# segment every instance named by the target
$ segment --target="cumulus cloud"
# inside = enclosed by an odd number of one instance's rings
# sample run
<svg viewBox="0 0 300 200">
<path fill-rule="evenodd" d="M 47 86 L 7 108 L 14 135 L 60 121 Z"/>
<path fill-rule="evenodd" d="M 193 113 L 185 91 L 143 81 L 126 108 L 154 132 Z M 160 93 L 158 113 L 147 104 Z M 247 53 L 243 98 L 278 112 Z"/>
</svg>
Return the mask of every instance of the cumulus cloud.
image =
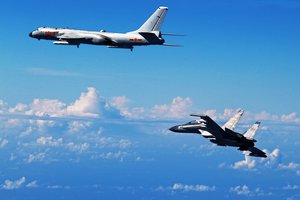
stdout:
<svg viewBox="0 0 300 200">
<path fill-rule="evenodd" d="M 5 147 L 8 143 L 8 140 L 6 139 L 0 138 L 0 149 Z"/>
<path fill-rule="evenodd" d="M 73 133 L 79 132 L 88 128 L 92 126 L 92 123 L 87 121 L 70 121 L 68 124 L 69 131 Z"/>
<path fill-rule="evenodd" d="M 180 118 L 185 117 L 190 113 L 192 102 L 193 101 L 189 98 L 187 98 L 177 97 L 172 100 L 171 104 L 156 105 L 152 108 L 150 112 L 150 116 L 153 118 Z"/>
<path fill-rule="evenodd" d="M 253 168 L 254 167 L 255 167 L 256 162 L 255 160 L 251 160 L 250 156 L 246 155 L 246 153 L 244 153 L 245 155 L 245 160 L 239 161 L 234 163 L 232 167 L 233 169 L 237 169 L 241 168 L 246 167 L 249 169 Z"/>
<path fill-rule="evenodd" d="M 231 165 L 230 167 L 234 169 L 248 169 L 257 170 L 257 168 L 264 167 L 270 167 L 274 166 L 277 167 L 278 165 L 278 159 L 280 155 L 280 150 L 277 148 L 270 152 L 268 150 L 264 149 L 263 151 L 266 153 L 267 157 L 268 158 L 261 158 L 259 161 L 258 158 L 255 158 L 248 155 L 248 152 L 245 151 L 244 153 L 245 155 L 245 159 L 240 161 L 238 161 Z M 226 164 L 222 163 L 221 166 L 223 166 Z"/>
<path fill-rule="evenodd" d="M 120 110 L 121 115 L 131 118 L 129 117 L 133 117 L 133 115 L 132 111 L 129 111 L 129 109 L 128 105 L 130 101 L 126 96 L 115 96 L 114 98 L 113 96 L 109 102 L 109 105 L 119 110 Z"/>
<path fill-rule="evenodd" d="M 81 93 L 79 98 L 69 105 L 56 99 L 34 99 L 32 103 L 27 105 L 28 104 L 19 103 L 14 107 L 3 109 L 5 104 L 1 99 L 0 102 L 0 110 L 2 115 L 6 109 L 9 114 L 17 114 L 42 117 L 65 117 L 69 116 L 86 117 L 112 117 L 117 118 L 124 117 L 132 119 L 163 118 L 183 118 L 188 116 L 192 112 L 194 112 L 192 108 L 192 99 L 188 97 L 184 98 L 179 96 L 172 99 L 172 101 L 168 104 L 156 104 L 152 107 L 148 108 L 142 107 L 130 107 L 131 101 L 127 96 L 117 96 L 113 97 L 108 101 L 105 100 L 94 87 L 88 87 L 86 92 Z M 300 123 L 300 120 L 295 112 L 288 114 L 277 115 L 271 114 L 263 110 L 262 112 L 258 113 L 245 112 L 243 120 L 247 121 L 260 120 Z M 208 110 L 204 110 L 203 112 L 215 120 L 228 120 L 238 109 L 225 108 L 221 113 L 214 109 Z"/>
<path fill-rule="evenodd" d="M 99 117 L 100 113 L 100 103 L 101 103 L 99 94 L 98 93 L 94 87 L 90 87 L 86 89 L 88 90 L 85 94 L 84 92 L 82 93 L 81 94 L 78 100 L 77 100 L 72 104 L 67 107 L 66 110 L 69 115 L 81 116 L 94 117 Z"/>
<path fill-rule="evenodd" d="M 88 150 L 90 145 L 89 144 L 85 142 L 80 144 L 76 144 L 72 142 L 68 143 L 66 145 L 68 149 L 74 152 L 82 153 Z"/>
<path fill-rule="evenodd" d="M 43 161 L 45 159 L 46 155 L 45 153 L 39 153 L 35 154 L 29 154 L 27 158 L 24 159 L 25 162 L 29 164 L 30 163 L 38 161 Z"/>
<path fill-rule="evenodd" d="M 70 186 L 56 185 L 50 185 L 46 187 L 49 189 L 55 189 L 53 190 L 60 189 L 67 189 L 67 190 L 72 188 Z"/>
<path fill-rule="evenodd" d="M 33 181 L 27 184 L 26 185 L 27 188 L 37 188 L 38 186 L 36 179 L 35 181 Z"/>
<path fill-rule="evenodd" d="M 21 177 L 20 179 L 14 181 L 10 180 L 5 180 L 3 186 L 2 184 L 2 189 L 8 190 L 12 190 L 20 188 L 25 183 L 26 179 L 25 177 Z"/>
<path fill-rule="evenodd" d="M 265 192 L 260 188 L 258 187 L 252 190 L 250 190 L 250 188 L 246 185 L 239 186 L 241 185 L 233 187 L 230 188 L 230 192 L 235 193 L 237 195 L 244 196 L 248 196 L 246 197 L 251 196 L 251 197 L 256 196 L 269 196 L 273 194 L 270 192 Z"/>
<path fill-rule="evenodd" d="M 199 184 L 195 185 L 186 185 L 179 183 L 175 183 L 172 187 L 171 189 L 174 191 L 178 190 L 179 191 L 189 192 L 190 191 L 200 192 L 211 191 L 215 191 L 216 187 L 214 186 L 198 185 Z"/>
<path fill-rule="evenodd" d="M 60 117 L 69 116 L 92 117 L 100 117 L 101 113 L 101 108 L 104 108 L 104 103 L 102 99 L 97 91 L 95 87 L 88 87 L 86 92 L 82 92 L 79 98 L 75 102 L 68 105 L 56 99 L 34 99 L 32 103 L 28 105 L 19 103 L 13 108 L 9 108 L 8 112 L 12 114 L 20 114 L 37 116 L 42 117 Z"/>
<path fill-rule="evenodd" d="M 283 114 L 281 117 L 281 121 L 286 122 L 294 122 L 299 123 L 300 121 L 300 120 L 297 116 L 297 113 L 295 112 L 293 112 L 289 114 Z"/>
<path fill-rule="evenodd" d="M 108 160 L 115 159 L 121 161 L 119 162 L 123 162 L 126 156 L 128 156 L 128 153 L 124 151 L 119 151 L 115 152 L 109 152 L 103 153 L 96 155 L 94 155 L 90 158 L 94 160 L 103 159 Z"/>
<path fill-rule="evenodd" d="M 45 137 L 46 136 L 42 136 L 36 140 L 36 143 L 40 145 L 56 146 L 60 146 L 63 142 L 63 138 L 55 139 L 51 136 Z"/>
<path fill-rule="evenodd" d="M 242 185 L 244 186 L 240 186 L 232 187 L 230 188 L 230 192 L 233 192 L 237 194 L 238 195 L 246 195 L 246 196 L 250 194 L 250 191 L 247 185 Z"/>
<path fill-rule="evenodd" d="M 294 190 L 299 189 L 299 186 L 297 185 L 291 185 L 289 184 L 285 186 L 281 189 L 286 190 Z"/>
<path fill-rule="evenodd" d="M 281 169 L 294 170 L 295 170 L 300 168 L 300 164 L 293 162 L 291 162 L 289 163 L 285 165 L 286 164 L 279 164 L 279 166 L 277 166 Z"/>
</svg>

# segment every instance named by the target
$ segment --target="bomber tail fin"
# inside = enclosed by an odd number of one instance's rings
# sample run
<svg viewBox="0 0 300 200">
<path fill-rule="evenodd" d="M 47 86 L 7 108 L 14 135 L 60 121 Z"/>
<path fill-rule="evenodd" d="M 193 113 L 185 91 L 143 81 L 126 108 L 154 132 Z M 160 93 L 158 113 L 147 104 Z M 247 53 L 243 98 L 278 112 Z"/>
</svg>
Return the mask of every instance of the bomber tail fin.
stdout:
<svg viewBox="0 0 300 200">
<path fill-rule="evenodd" d="M 245 132 L 244 137 L 252 139 L 254 138 L 256 132 L 260 125 L 260 122 L 257 122 L 254 124 Z"/>
<path fill-rule="evenodd" d="M 168 7 L 162 7 L 162 6 L 158 8 L 148 19 L 136 32 L 150 32 L 154 31 L 156 32 L 160 32 L 161 27 L 163 23 L 163 22 L 168 10 Z"/>
</svg>

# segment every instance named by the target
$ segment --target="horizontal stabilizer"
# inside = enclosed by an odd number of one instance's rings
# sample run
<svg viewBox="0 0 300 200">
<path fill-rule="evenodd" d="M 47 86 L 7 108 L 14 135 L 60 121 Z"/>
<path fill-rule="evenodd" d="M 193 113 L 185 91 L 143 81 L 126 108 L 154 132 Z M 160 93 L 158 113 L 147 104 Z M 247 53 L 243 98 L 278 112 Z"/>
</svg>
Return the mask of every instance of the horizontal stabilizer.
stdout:
<svg viewBox="0 0 300 200">
<path fill-rule="evenodd" d="M 259 149 L 255 147 L 251 147 L 253 148 L 249 148 L 248 151 L 252 152 L 248 155 L 251 156 L 258 157 L 262 157 L 266 158 L 267 157 L 266 153 Z"/>
<path fill-rule="evenodd" d="M 158 35 L 154 33 L 156 32 L 139 32 L 139 34 L 145 38 L 149 43 L 157 44 L 161 44 L 163 41 L 157 36 Z"/>
</svg>

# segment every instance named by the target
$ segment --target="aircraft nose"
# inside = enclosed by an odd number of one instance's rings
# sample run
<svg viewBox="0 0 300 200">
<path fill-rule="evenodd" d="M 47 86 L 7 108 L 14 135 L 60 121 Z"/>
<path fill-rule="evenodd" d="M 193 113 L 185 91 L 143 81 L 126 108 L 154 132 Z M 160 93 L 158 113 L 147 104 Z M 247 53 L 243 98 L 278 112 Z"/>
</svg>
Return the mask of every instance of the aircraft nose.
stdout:
<svg viewBox="0 0 300 200">
<path fill-rule="evenodd" d="M 29 37 L 33 37 L 33 33 L 31 31 L 29 34 Z"/>
<path fill-rule="evenodd" d="M 168 129 L 171 130 L 169 131 L 176 132 L 178 130 L 178 126 L 174 126 Z"/>
</svg>

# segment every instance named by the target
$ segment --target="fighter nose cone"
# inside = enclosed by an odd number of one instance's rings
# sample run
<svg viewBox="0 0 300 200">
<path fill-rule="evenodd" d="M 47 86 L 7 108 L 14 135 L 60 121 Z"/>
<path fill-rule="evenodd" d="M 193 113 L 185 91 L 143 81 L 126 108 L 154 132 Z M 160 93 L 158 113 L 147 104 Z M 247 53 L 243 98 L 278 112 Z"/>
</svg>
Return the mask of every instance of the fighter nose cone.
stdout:
<svg viewBox="0 0 300 200">
<path fill-rule="evenodd" d="M 29 37 L 33 37 L 33 35 L 31 31 L 29 34 Z"/>
<path fill-rule="evenodd" d="M 171 131 L 176 132 L 177 128 L 177 126 L 175 126 L 168 129 Z"/>
</svg>

